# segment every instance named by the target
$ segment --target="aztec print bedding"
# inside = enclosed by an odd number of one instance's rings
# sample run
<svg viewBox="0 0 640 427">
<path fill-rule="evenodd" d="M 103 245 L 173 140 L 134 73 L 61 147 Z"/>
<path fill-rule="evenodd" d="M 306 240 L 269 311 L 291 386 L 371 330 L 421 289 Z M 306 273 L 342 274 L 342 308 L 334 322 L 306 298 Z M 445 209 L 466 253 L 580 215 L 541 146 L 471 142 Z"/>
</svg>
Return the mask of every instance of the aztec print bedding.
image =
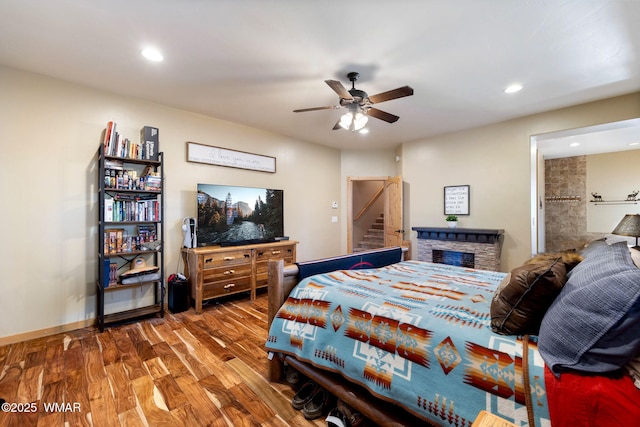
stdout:
<svg viewBox="0 0 640 427">
<path fill-rule="evenodd" d="M 270 351 L 288 354 L 322 369 L 338 372 L 351 381 L 362 385 L 375 395 L 398 404 L 414 414 L 436 425 L 470 427 L 480 410 L 487 410 L 521 426 L 528 425 L 522 373 L 522 343 L 519 338 L 494 334 L 491 330 L 489 309 L 492 295 L 501 282 L 508 279 L 509 274 L 415 261 L 405 261 L 376 269 L 332 271 L 303 279 L 293 290 L 273 321 L 266 346 Z M 536 426 L 550 426 L 544 387 L 543 363 L 534 343 L 529 344 L 530 381 Z"/>
</svg>

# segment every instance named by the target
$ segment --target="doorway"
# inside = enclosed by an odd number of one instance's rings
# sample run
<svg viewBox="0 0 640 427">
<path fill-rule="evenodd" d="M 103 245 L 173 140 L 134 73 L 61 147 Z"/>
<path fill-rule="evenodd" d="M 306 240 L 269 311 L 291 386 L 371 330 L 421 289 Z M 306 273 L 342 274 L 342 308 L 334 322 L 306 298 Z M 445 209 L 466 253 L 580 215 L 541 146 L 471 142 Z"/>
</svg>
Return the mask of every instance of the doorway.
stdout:
<svg viewBox="0 0 640 427">
<path fill-rule="evenodd" d="M 404 243 L 402 190 L 403 186 L 402 178 L 398 176 L 394 177 L 384 176 L 380 177 L 347 177 L 347 252 L 351 253 L 367 249 L 373 249 L 377 247 L 399 246 Z"/>
<path fill-rule="evenodd" d="M 610 153 L 631 150 L 638 150 L 640 146 L 640 118 L 632 119 L 593 126 L 532 136 L 530 140 L 531 160 L 531 255 L 547 251 L 545 228 L 546 222 L 546 205 L 548 201 L 545 197 L 545 160 Z M 586 190 L 583 196 L 583 204 L 588 201 L 584 200 L 591 190 Z M 560 202 L 572 203 L 571 200 L 560 200 Z"/>
</svg>

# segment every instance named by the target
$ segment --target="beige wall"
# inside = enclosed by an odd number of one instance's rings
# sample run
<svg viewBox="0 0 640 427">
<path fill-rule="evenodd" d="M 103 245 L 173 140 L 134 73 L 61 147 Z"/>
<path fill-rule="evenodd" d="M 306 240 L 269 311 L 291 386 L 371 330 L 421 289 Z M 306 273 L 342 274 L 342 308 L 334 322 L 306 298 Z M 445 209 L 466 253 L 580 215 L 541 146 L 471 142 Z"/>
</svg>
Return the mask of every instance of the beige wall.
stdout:
<svg viewBox="0 0 640 427">
<path fill-rule="evenodd" d="M 143 125 L 157 126 L 160 131 L 160 148 L 165 153 L 166 199 L 166 266 L 168 272 L 175 272 L 179 265 L 179 251 L 182 243 L 181 218 L 196 214 L 195 190 L 198 182 L 282 188 L 285 192 L 285 231 L 292 239 L 299 240 L 298 257 L 301 261 L 341 253 L 341 223 L 331 223 L 331 200 L 342 200 L 341 153 L 337 150 L 136 99 L 130 99 L 35 75 L 0 67 L 0 139 L 2 146 L 0 157 L 0 191 L 2 207 L 0 230 L 4 245 L 0 263 L 2 297 L 0 301 L 0 338 L 41 330 L 54 332 L 68 325 L 91 323 L 96 314 L 95 283 L 97 272 L 97 151 L 107 120 L 115 120 L 122 134 L 135 140 Z M 277 157 L 277 173 L 271 174 L 185 162 L 185 141 L 192 141 Z"/>
<path fill-rule="evenodd" d="M 640 189 L 640 182 L 637 171 L 640 166 L 640 150 L 627 151 L 587 156 L 587 173 L 586 178 L 587 200 L 592 200 L 591 193 L 596 192 L 602 196 L 603 200 L 614 201 L 624 201 L 629 194 Z M 624 203 L 616 204 L 598 204 L 588 203 L 586 208 L 587 224 L 586 222 L 587 231 L 593 233 L 610 233 L 626 214 L 636 214 L 640 213 L 638 202 L 628 204 Z"/>
<path fill-rule="evenodd" d="M 341 253 L 347 253 L 347 226 L 346 222 L 347 218 L 347 179 L 350 177 L 380 177 L 395 176 L 397 172 L 397 163 L 395 159 L 394 149 L 377 149 L 375 150 L 353 151 L 346 150 L 341 152 L 341 217 L 340 217 L 342 236 L 340 240 Z"/>
<path fill-rule="evenodd" d="M 530 193 L 531 185 L 530 156 L 530 136 L 535 135 L 640 117 L 640 93 L 629 95 L 539 114 L 470 130 L 402 144 L 402 175 L 409 187 L 410 209 L 411 226 L 444 226 L 443 203 L 443 186 L 470 184 L 470 216 L 460 216 L 459 227 L 484 228 L 500 228 L 505 230 L 502 254 L 502 269 L 506 271 L 512 269 L 527 259 L 531 251 L 531 222 Z M 412 231 L 412 241 L 416 244 L 416 233 Z"/>
<path fill-rule="evenodd" d="M 181 218 L 195 215 L 195 186 L 198 182 L 264 186 L 285 189 L 285 233 L 301 242 L 298 253 L 300 261 L 346 252 L 346 176 L 403 176 L 405 183 L 405 228 L 415 243 L 415 232 L 409 231 L 412 226 L 444 225 L 442 194 L 444 185 L 471 185 L 470 217 L 461 217 L 461 227 L 505 228 L 502 269 L 511 269 L 528 257 L 530 249 L 530 176 L 529 141 L 530 135 L 640 117 L 640 93 L 529 117 L 495 125 L 403 144 L 390 150 L 344 152 L 153 103 L 123 97 L 35 75 L 0 67 L 0 140 L 3 148 L 0 157 L 0 190 L 3 212 L 0 231 L 5 243 L 0 265 L 4 274 L 0 302 L 0 339 L 30 332 L 54 332 L 73 325 L 90 324 L 96 315 L 95 284 L 97 270 L 96 153 L 107 120 L 115 120 L 123 133 L 135 138 L 144 124 L 160 128 L 160 145 L 167 159 L 165 169 L 167 194 L 166 213 L 167 250 L 166 263 L 169 272 L 179 269 L 179 249 L 182 241 Z M 192 141 L 277 157 L 277 174 L 268 174 L 185 162 L 185 141 Z M 330 202 L 340 201 L 338 224 L 330 221 L 336 214 Z"/>
</svg>

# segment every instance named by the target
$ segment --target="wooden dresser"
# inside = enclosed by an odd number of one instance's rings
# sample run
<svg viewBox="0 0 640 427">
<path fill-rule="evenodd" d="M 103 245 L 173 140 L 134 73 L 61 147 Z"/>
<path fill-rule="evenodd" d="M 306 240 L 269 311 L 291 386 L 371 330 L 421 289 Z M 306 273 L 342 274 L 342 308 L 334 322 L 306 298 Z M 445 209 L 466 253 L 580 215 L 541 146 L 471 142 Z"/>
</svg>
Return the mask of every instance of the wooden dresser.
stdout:
<svg viewBox="0 0 640 427">
<path fill-rule="evenodd" d="M 183 247 L 182 252 L 185 263 L 185 275 L 189 281 L 191 298 L 194 302 L 196 314 L 201 314 L 203 301 L 243 292 L 249 291 L 251 299 L 255 299 L 257 289 L 266 287 L 268 278 L 267 265 L 270 259 L 283 259 L 287 265 L 296 262 L 296 241 L 282 241 L 271 243 L 224 247 L 215 246 L 189 249 Z"/>
</svg>

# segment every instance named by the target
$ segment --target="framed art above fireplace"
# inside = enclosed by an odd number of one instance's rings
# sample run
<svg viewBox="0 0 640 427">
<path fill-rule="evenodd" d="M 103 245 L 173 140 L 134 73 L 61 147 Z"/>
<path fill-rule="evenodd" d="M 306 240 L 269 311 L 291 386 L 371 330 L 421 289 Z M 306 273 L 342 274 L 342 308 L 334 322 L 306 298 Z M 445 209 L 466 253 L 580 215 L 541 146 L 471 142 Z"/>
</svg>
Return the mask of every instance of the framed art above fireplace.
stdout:
<svg viewBox="0 0 640 427">
<path fill-rule="evenodd" d="M 444 215 L 469 215 L 470 185 L 461 185 L 457 186 L 444 186 Z"/>
</svg>

